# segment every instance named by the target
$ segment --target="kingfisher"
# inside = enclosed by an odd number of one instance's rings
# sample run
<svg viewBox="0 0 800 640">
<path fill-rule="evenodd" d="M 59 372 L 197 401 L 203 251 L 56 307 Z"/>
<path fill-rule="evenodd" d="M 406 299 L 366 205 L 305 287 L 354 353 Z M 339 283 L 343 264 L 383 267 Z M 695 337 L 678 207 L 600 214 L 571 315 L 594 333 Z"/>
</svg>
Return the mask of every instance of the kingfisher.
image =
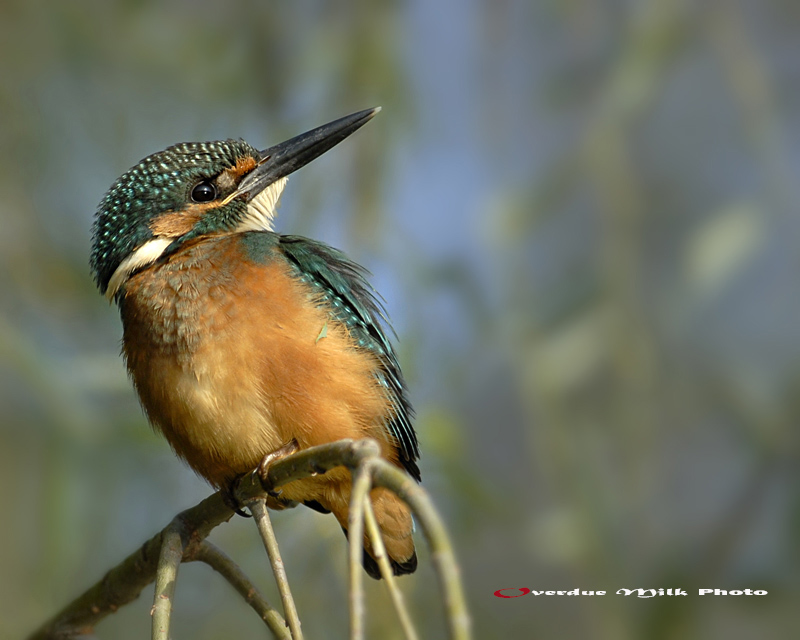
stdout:
<svg viewBox="0 0 800 640">
<path fill-rule="evenodd" d="M 145 158 L 117 179 L 100 203 L 94 220 L 91 270 L 99 291 L 118 306 L 123 326 L 122 356 L 149 422 L 165 436 L 175 453 L 225 497 L 227 503 L 238 511 L 233 495 L 237 481 L 266 459 L 342 439 L 372 437 L 379 442 L 382 456 L 420 481 L 418 440 L 412 425 L 413 412 L 392 342 L 384 308 L 367 280 L 367 271 L 330 245 L 300 236 L 277 234 L 272 225 L 288 176 L 345 139 L 379 113 L 380 107 L 351 114 L 261 151 L 241 139 L 180 143 Z M 350 472 L 342 467 L 285 485 L 269 504 L 276 509 L 300 503 L 323 513 L 333 513 L 347 536 Z M 395 576 L 414 572 L 417 565 L 409 506 L 386 489 L 376 487 L 370 494 Z M 369 576 L 381 578 L 370 542 L 365 537 L 363 563 Z"/>
</svg>

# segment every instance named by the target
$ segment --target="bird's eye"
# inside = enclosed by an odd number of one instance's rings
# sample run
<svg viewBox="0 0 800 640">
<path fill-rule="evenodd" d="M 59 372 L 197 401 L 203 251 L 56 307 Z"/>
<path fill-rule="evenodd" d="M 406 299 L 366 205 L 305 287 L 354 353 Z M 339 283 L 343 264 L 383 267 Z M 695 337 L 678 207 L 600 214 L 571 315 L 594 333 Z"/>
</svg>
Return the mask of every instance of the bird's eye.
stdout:
<svg viewBox="0 0 800 640">
<path fill-rule="evenodd" d="M 216 196 L 216 189 L 212 183 L 204 181 L 196 185 L 191 192 L 191 197 L 194 202 L 201 203 L 211 202 Z"/>
</svg>

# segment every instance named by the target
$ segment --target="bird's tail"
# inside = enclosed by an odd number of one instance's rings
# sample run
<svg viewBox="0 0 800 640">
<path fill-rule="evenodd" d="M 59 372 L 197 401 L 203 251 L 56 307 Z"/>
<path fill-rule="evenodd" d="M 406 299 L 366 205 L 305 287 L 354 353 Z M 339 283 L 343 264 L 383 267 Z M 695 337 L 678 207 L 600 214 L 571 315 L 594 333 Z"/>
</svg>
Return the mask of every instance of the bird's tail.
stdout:
<svg viewBox="0 0 800 640">
<path fill-rule="evenodd" d="M 371 491 L 370 495 L 377 522 L 379 526 L 394 575 L 403 575 L 413 573 L 417 567 L 417 558 L 413 538 L 413 521 L 409 507 L 393 493 L 383 488 L 376 488 Z M 381 575 L 371 544 L 365 531 L 364 543 L 363 564 L 366 571 L 372 578 L 380 579 Z M 349 509 L 347 500 L 331 505 L 331 509 L 342 527 L 343 531 L 347 535 Z"/>
</svg>

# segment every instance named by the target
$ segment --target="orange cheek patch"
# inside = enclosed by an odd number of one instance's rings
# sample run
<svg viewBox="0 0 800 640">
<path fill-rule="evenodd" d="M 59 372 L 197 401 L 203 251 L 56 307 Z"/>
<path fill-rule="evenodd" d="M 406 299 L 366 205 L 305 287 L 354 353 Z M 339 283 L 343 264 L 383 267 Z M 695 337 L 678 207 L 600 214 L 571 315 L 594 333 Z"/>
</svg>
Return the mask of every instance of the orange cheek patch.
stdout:
<svg viewBox="0 0 800 640">
<path fill-rule="evenodd" d="M 211 203 L 193 204 L 188 206 L 183 210 L 177 212 L 173 211 L 165 212 L 150 223 L 149 227 L 155 236 L 173 238 L 181 236 L 189 232 L 208 210 L 218 206 L 218 202 L 209 202 Z"/>
</svg>

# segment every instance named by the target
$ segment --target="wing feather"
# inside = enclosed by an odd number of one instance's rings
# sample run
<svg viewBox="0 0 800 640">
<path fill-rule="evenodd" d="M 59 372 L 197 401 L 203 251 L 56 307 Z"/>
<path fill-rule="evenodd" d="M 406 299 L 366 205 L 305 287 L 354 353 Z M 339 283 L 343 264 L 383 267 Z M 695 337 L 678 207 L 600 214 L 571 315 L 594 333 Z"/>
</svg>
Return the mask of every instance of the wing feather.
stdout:
<svg viewBox="0 0 800 640">
<path fill-rule="evenodd" d="M 401 463 L 414 478 L 420 481 L 420 473 L 416 461 L 419 457 L 418 440 L 412 424 L 413 410 L 407 396 L 404 380 L 393 348 L 385 329 L 393 332 L 384 308 L 376 293 L 367 280 L 368 273 L 364 268 L 348 259 L 343 253 L 323 243 L 298 236 L 279 236 L 279 246 L 285 256 L 295 267 L 300 278 L 310 283 L 319 291 L 321 303 L 329 305 L 336 318 L 346 326 L 359 346 L 372 352 L 381 364 L 375 375 L 381 385 L 385 387 L 393 405 L 394 414 L 385 427 L 398 443 Z"/>
</svg>

